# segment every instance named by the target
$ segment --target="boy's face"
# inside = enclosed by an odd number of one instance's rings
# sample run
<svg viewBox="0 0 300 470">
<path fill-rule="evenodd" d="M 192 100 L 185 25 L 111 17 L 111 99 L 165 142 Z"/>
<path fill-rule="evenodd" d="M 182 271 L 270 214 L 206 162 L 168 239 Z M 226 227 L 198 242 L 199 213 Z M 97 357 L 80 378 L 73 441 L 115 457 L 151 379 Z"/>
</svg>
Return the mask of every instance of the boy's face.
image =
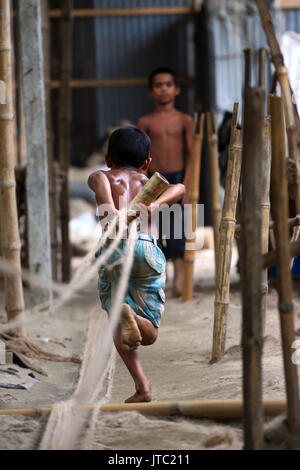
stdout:
<svg viewBox="0 0 300 470">
<path fill-rule="evenodd" d="M 167 73 L 162 73 L 155 75 L 153 81 L 152 88 L 149 92 L 150 96 L 152 96 L 155 102 L 159 104 L 164 105 L 168 104 L 174 101 L 175 97 L 180 93 L 180 89 L 176 85 L 174 79 L 172 75 Z"/>
</svg>

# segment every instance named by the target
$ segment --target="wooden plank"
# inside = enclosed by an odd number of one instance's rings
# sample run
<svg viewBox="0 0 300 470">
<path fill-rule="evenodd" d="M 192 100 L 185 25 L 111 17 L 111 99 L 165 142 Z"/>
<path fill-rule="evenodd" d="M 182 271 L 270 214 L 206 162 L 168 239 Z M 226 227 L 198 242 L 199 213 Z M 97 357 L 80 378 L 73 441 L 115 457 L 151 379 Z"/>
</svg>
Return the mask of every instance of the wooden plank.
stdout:
<svg viewBox="0 0 300 470">
<path fill-rule="evenodd" d="M 194 11 L 192 7 L 158 7 L 154 8 L 133 8 L 111 9 L 74 9 L 71 15 L 75 18 L 104 17 L 107 16 L 133 16 L 156 15 L 171 15 L 192 14 Z M 61 15 L 61 11 L 56 9 L 50 10 L 50 18 L 59 18 Z"/>
<path fill-rule="evenodd" d="M 87 88 L 108 87 L 146 85 L 149 83 L 147 77 L 143 77 L 131 78 L 122 77 L 120 78 L 94 79 L 74 79 L 70 81 L 70 87 L 73 89 Z M 179 77 L 179 82 L 186 85 L 190 85 L 194 83 L 194 77 Z M 60 80 L 53 80 L 50 86 L 54 89 L 58 89 L 60 86 Z"/>
</svg>

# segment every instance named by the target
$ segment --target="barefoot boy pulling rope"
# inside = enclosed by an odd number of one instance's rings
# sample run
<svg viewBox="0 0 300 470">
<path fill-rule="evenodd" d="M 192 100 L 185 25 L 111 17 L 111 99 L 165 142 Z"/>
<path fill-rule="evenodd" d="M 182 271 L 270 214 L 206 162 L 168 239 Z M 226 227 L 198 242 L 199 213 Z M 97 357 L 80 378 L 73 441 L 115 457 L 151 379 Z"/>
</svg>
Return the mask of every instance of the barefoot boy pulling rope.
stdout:
<svg viewBox="0 0 300 470">
<path fill-rule="evenodd" d="M 181 199 L 185 192 L 185 187 L 181 184 L 169 185 L 165 192 L 154 202 L 147 207 L 139 204 L 139 210 L 147 214 L 147 222 L 140 225 L 139 234 L 135 246 L 134 259 L 127 291 L 122 309 L 120 323 L 113 338 L 117 350 L 129 371 L 135 383 L 136 393 L 125 402 L 146 402 L 152 399 L 150 384 L 143 371 L 137 349 L 140 344 L 145 345 L 153 344 L 157 338 L 161 315 L 164 310 L 164 295 L 166 262 L 163 254 L 157 243 L 157 230 L 151 222 L 151 215 L 162 205 L 166 204 L 171 205 Z M 150 139 L 144 131 L 134 127 L 126 126 L 117 130 L 111 135 L 108 146 L 108 153 L 105 158 L 109 171 L 100 170 L 91 174 L 88 180 L 89 187 L 95 192 L 96 200 L 101 213 L 100 218 L 103 229 L 107 227 L 105 215 L 117 214 L 122 204 L 131 202 L 149 179 L 145 176 L 151 161 L 150 152 Z M 99 273 L 99 293 L 102 306 L 108 313 L 111 306 L 111 299 L 121 274 L 120 260 L 124 254 L 125 240 L 120 241 L 118 249 L 110 257 L 107 265 L 100 268 Z M 112 240 L 108 240 L 95 256 L 102 254 L 108 247 Z"/>
</svg>

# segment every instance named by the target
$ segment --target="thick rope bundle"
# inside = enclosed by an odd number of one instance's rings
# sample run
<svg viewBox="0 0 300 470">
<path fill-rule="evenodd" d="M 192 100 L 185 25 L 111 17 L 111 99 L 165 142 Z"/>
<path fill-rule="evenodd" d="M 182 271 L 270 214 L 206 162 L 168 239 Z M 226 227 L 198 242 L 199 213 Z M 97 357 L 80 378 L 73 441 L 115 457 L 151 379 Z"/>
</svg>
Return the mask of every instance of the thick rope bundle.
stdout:
<svg viewBox="0 0 300 470">
<path fill-rule="evenodd" d="M 103 316 L 96 311 L 92 312 L 79 381 L 76 389 L 70 400 L 54 405 L 39 449 L 58 450 L 89 448 L 98 414 L 100 405 L 109 399 L 112 384 L 115 360 L 115 353 L 113 347 L 113 334 L 118 325 L 122 303 L 125 296 L 129 277 L 133 261 L 135 243 L 137 236 L 136 224 L 134 221 L 130 228 L 128 241 L 124 255 L 122 275 L 113 297 L 114 299 L 107 324 L 104 326 Z M 107 379 L 107 385 L 103 388 L 105 379 Z"/>
</svg>

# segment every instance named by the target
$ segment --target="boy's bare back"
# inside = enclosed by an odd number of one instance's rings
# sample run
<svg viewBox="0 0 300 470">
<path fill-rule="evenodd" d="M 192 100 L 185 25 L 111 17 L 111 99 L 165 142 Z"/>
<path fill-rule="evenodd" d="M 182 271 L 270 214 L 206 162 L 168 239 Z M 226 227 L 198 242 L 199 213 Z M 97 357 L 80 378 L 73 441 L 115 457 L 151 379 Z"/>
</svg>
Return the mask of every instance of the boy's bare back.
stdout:
<svg viewBox="0 0 300 470">
<path fill-rule="evenodd" d="M 129 203 L 143 187 L 147 183 L 148 179 L 143 173 L 129 169 L 112 169 L 107 171 L 99 170 L 92 174 L 89 179 L 89 184 L 92 185 L 96 195 L 97 203 L 100 204 L 112 202 L 107 199 L 108 196 L 104 190 L 105 186 L 105 177 L 109 184 L 112 198 L 115 208 L 119 210 L 119 206 L 120 196 L 125 201 Z"/>
<path fill-rule="evenodd" d="M 193 121 L 190 116 L 175 109 L 169 111 L 155 111 L 141 118 L 138 123 L 138 127 L 146 132 L 149 136 L 151 140 L 151 154 L 152 160 L 149 169 L 152 172 L 158 171 L 162 173 L 169 173 L 182 171 L 184 167 L 183 155 L 184 145 L 189 151 L 191 146 L 191 129 L 193 125 Z"/>
</svg>

